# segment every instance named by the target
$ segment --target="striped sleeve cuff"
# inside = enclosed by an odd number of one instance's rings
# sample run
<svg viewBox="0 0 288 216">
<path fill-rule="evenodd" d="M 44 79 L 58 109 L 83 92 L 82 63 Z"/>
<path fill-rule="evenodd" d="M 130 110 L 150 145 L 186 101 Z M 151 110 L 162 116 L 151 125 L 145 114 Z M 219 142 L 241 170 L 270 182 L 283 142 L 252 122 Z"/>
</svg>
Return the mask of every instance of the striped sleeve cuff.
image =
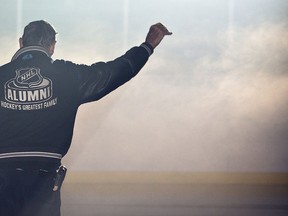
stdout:
<svg viewBox="0 0 288 216">
<path fill-rule="evenodd" d="M 140 47 L 143 47 L 148 53 L 150 57 L 153 53 L 154 51 L 153 47 L 149 44 L 149 43 L 145 42 L 141 44 Z"/>
</svg>

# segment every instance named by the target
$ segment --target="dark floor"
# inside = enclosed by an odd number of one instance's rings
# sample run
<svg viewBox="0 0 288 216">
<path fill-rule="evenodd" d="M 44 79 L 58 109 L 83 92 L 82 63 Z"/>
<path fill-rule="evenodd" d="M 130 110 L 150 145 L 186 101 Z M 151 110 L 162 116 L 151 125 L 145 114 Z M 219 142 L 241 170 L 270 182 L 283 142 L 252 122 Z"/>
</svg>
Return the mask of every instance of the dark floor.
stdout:
<svg viewBox="0 0 288 216">
<path fill-rule="evenodd" d="M 63 186 L 62 195 L 62 215 L 65 216 L 160 216 L 288 216 L 288 185 L 234 185 L 212 184 L 116 184 L 84 184 L 68 183 Z"/>
</svg>

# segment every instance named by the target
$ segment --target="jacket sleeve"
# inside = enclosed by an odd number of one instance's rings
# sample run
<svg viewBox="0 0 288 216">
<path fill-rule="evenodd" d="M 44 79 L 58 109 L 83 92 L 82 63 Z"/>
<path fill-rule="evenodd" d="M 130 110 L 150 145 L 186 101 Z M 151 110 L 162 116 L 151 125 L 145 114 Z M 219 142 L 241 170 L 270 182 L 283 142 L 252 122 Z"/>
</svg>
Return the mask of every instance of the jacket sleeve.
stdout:
<svg viewBox="0 0 288 216">
<path fill-rule="evenodd" d="M 82 66 L 77 76 L 79 89 L 80 104 L 98 100 L 125 83 L 138 74 L 138 73 L 148 60 L 149 56 L 153 53 L 153 48 L 148 44 L 144 43 L 138 47 L 134 47 L 121 56 L 112 61 L 106 62 L 107 63 L 101 62 L 97 63 L 90 66 Z"/>
</svg>

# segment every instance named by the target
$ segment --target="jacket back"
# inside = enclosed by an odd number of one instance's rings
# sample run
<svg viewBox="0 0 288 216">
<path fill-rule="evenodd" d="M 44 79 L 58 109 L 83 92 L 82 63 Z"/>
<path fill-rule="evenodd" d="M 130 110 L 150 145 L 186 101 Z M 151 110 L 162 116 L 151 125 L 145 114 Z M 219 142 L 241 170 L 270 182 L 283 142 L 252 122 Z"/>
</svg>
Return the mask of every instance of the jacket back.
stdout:
<svg viewBox="0 0 288 216">
<path fill-rule="evenodd" d="M 101 62 L 89 66 L 85 65 L 78 65 L 71 62 L 60 60 L 53 61 L 42 47 L 27 47 L 17 52 L 10 63 L 0 67 L 0 136 L 0 153 L 11 152 L 24 152 L 35 151 L 57 153 L 63 156 L 67 153 L 71 143 L 75 119 L 78 107 L 82 104 L 100 99 L 132 78 L 139 72 L 148 59 L 149 55 L 145 49 L 141 47 L 134 47 L 121 57 L 107 63 Z"/>
</svg>

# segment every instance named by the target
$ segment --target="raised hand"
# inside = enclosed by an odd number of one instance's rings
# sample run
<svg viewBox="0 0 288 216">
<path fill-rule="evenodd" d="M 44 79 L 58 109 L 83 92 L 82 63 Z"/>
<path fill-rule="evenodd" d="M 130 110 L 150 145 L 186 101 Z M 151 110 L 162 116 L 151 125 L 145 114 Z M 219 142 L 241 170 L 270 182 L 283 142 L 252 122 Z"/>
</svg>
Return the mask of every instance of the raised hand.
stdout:
<svg viewBox="0 0 288 216">
<path fill-rule="evenodd" d="M 148 34 L 147 34 L 145 42 L 149 43 L 153 48 L 156 48 L 160 43 L 164 37 L 164 36 L 168 35 L 172 35 L 172 32 L 169 32 L 167 28 L 162 24 L 161 23 L 157 23 L 157 24 L 152 25 L 149 30 Z"/>
</svg>

